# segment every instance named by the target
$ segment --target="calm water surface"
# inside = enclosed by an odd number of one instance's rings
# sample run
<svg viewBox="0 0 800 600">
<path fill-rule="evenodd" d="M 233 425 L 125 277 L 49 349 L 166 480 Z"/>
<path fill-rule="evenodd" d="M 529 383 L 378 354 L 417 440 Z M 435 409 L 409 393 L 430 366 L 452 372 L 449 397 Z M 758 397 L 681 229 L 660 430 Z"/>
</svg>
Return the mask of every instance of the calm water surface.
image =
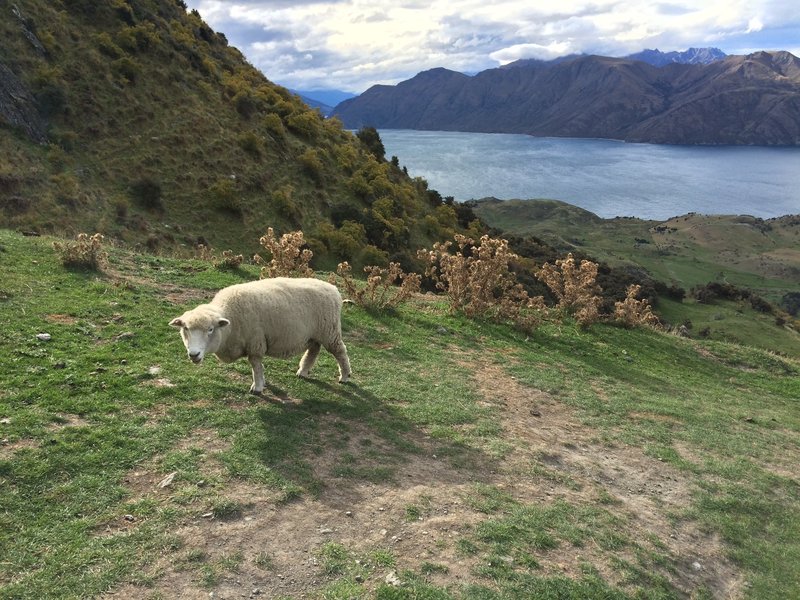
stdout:
<svg viewBox="0 0 800 600">
<path fill-rule="evenodd" d="M 538 138 L 524 135 L 400 130 L 380 130 L 387 157 L 397 156 L 412 176 L 420 176 L 444 196 L 452 196 L 460 201 L 491 196 L 503 199 L 522 198 L 558 199 L 587 209 L 602 217 L 627 216 L 659 220 L 692 212 L 708 214 L 747 214 L 764 218 L 800 213 L 800 148 L 665 146 L 590 139 Z"/>
</svg>

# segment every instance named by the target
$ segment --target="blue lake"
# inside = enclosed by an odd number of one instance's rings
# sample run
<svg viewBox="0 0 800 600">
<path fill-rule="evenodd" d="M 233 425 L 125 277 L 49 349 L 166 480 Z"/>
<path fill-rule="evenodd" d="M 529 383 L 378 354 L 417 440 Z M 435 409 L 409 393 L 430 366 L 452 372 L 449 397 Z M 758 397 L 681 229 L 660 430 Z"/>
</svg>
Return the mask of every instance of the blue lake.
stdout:
<svg viewBox="0 0 800 600">
<path fill-rule="evenodd" d="M 411 175 L 425 178 L 432 188 L 459 201 L 490 196 L 505 199 L 543 198 L 560 200 L 582 207 L 602 217 L 627 216 L 660 220 L 692 212 L 708 214 L 747 214 L 764 218 L 800 213 L 800 148 L 666 146 L 591 139 L 540 138 L 523 135 L 399 130 L 379 130 L 388 157 L 396 156 Z"/>
</svg>

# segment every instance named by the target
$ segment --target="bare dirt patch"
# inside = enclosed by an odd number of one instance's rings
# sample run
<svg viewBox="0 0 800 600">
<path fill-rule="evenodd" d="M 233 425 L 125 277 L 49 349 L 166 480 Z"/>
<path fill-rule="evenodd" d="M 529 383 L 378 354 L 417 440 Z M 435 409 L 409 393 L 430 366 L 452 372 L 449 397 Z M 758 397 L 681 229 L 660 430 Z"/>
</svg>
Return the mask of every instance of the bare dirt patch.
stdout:
<svg viewBox="0 0 800 600">
<path fill-rule="evenodd" d="M 39 447 L 39 442 L 31 439 L 21 439 L 13 441 L 9 441 L 6 437 L 5 438 L 0 439 L 0 460 L 8 460 L 12 459 L 15 453 L 21 450 L 28 449 L 33 449 Z"/>
<path fill-rule="evenodd" d="M 62 314 L 51 314 L 45 316 L 45 320 L 50 323 L 59 324 L 69 325 L 73 325 L 77 323 L 78 319 L 73 316 Z"/>
<path fill-rule="evenodd" d="M 705 586 L 717 599 L 741 598 L 744 578 L 726 558 L 722 542 L 690 521 L 676 518 L 690 506 L 694 486 L 684 474 L 635 448 L 598 443 L 595 432 L 579 420 L 572 409 L 548 393 L 521 385 L 495 365 L 484 362 L 469 365 L 486 407 L 496 407 L 510 449 L 500 461 L 479 453 L 464 467 L 456 467 L 450 459 L 436 455 L 438 443 L 417 430 L 405 436 L 419 451 L 400 453 L 365 426 L 348 422 L 349 436 L 339 444 L 327 443 L 309 458 L 316 478 L 324 483 L 320 495 L 283 503 L 276 491 L 239 481 L 227 483 L 221 493 L 242 509 L 231 519 L 216 519 L 198 512 L 173 531 L 184 542 L 181 551 L 159 557 L 152 569 L 153 587 L 123 586 L 106 598 L 147 598 L 158 592 L 167 597 L 210 598 L 276 597 L 313 598 L 338 575 L 325 573 L 319 549 L 330 543 L 340 544 L 366 564 L 378 549 L 390 553 L 396 564 L 380 566 L 373 563 L 364 584 L 374 589 L 395 571 L 418 570 L 423 563 L 441 566 L 428 576 L 435 585 L 455 585 L 468 582 L 492 585 L 473 573 L 480 559 L 459 552 L 459 540 L 470 535 L 478 523 L 489 518 L 468 501 L 478 484 L 493 486 L 523 503 L 548 505 L 560 499 L 578 505 L 597 505 L 600 497 L 604 508 L 621 518 L 626 530 L 620 532 L 647 550 L 657 549 L 668 556 L 672 569 L 660 573 L 687 596 Z M 591 542 L 578 548 L 562 543 L 557 549 L 535 553 L 543 575 L 581 576 L 583 563 L 590 562 L 608 581 L 624 586 L 623 574 L 611 564 L 612 553 Z M 341 460 L 344 455 L 360 456 L 360 468 L 391 466 L 391 476 L 377 481 L 343 475 Z M 133 474 L 127 483 L 135 493 L 151 495 L 161 473 Z M 322 439 L 332 439 L 341 424 L 333 416 L 321 421 Z M 207 432 L 210 455 L 219 450 L 212 432 Z M 635 562 L 631 549 L 619 552 L 619 558 Z M 362 459 L 367 448 L 376 459 Z M 205 570 L 192 563 L 201 560 Z"/>
<path fill-rule="evenodd" d="M 12 441 L 5 437 L 0 438 L 0 460 L 7 460 L 12 459 L 14 454 L 20 450 L 40 448 L 41 441 L 27 438 Z M 69 427 L 78 427 L 89 426 L 90 422 L 80 416 L 63 413 L 57 415 L 59 421 L 48 424 L 46 428 L 48 433 L 53 433 Z M 0 431 L 1 436 L 3 431 Z"/>
</svg>

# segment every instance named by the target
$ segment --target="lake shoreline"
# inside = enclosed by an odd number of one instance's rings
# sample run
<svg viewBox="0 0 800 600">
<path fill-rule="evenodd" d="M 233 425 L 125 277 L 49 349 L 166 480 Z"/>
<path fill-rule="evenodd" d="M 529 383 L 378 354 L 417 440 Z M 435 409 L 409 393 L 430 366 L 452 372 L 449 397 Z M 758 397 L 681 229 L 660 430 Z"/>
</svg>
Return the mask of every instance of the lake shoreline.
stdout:
<svg viewBox="0 0 800 600">
<path fill-rule="evenodd" d="M 411 175 L 423 177 L 431 188 L 460 202 L 492 197 L 506 200 L 524 198 L 554 198 L 588 210 L 603 218 L 628 217 L 662 221 L 681 214 L 744 215 L 767 219 L 800 213 L 800 148 L 736 146 L 679 146 L 581 138 L 537 137 L 524 134 L 477 133 L 379 129 L 387 156 L 395 156 Z"/>
<path fill-rule="evenodd" d="M 457 201 L 473 208 L 480 208 L 481 205 L 507 203 L 541 203 L 545 204 L 556 203 L 574 209 L 580 210 L 590 214 L 603 222 L 622 220 L 635 221 L 657 225 L 674 220 L 692 217 L 702 217 L 728 219 L 751 219 L 758 222 L 769 223 L 789 219 L 796 219 L 800 222 L 800 212 L 764 218 L 744 213 L 704 213 L 695 211 L 674 215 L 664 219 L 650 219 L 633 216 L 625 216 L 603 217 L 574 204 L 556 199 L 544 198 L 511 198 L 505 199 L 493 197 L 486 197 L 482 198 Z"/>
</svg>

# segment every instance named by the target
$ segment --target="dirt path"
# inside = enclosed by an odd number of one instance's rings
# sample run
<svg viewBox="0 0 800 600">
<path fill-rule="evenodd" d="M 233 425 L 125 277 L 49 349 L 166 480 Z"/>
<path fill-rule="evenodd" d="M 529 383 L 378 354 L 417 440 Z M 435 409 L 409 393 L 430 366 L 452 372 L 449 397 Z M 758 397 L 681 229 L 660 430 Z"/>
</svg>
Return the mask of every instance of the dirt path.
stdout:
<svg viewBox="0 0 800 600">
<path fill-rule="evenodd" d="M 153 572 L 153 587 L 122 586 L 105 598 L 147 598 L 158 592 L 168 599 L 311 597 L 337 577 L 323 572 L 319 549 L 331 541 L 358 555 L 385 549 L 395 558 L 395 566 L 374 567 L 364 584 L 375 588 L 395 571 L 420 568 L 423 562 L 443 566 L 428 577 L 437 586 L 473 582 L 490 585 L 490 581 L 472 575 L 478 559 L 457 553 L 458 540 L 468 535 L 476 524 L 490 517 L 474 509 L 467 500 L 479 483 L 495 487 L 520 502 L 549 504 L 562 499 L 574 504 L 601 505 L 627 523 L 625 534 L 648 549 L 657 540 L 660 552 L 668 555 L 673 568 L 659 573 L 687 596 L 704 585 L 719 599 L 740 598 L 744 579 L 726 558 L 718 537 L 702 532 L 694 523 L 674 517 L 690 506 L 693 486 L 684 474 L 634 448 L 599 444 L 592 429 L 582 424 L 570 408 L 544 392 L 520 385 L 497 366 L 482 362 L 469 364 L 485 406 L 496 408 L 510 449 L 501 461 L 479 461 L 466 468 L 454 468 L 449 460 L 435 455 L 436 444 L 422 434 L 412 441 L 423 451 L 404 456 L 391 482 L 373 483 L 333 475 L 343 449 L 327 449 L 310 459 L 317 478 L 326 484 L 318 498 L 305 497 L 282 505 L 275 493 L 239 481 L 224 488 L 226 497 L 246 507 L 236 519 L 220 520 L 199 516 L 184 523 L 174 532 L 184 543 L 176 553 L 160 557 Z M 580 577 L 582 563 L 590 562 L 607 581 L 625 586 L 606 551 L 591 543 L 576 548 L 562 543 L 558 548 L 537 554 L 543 576 L 556 574 Z M 193 558 L 219 564 L 232 560 L 236 566 L 222 572 L 213 586 L 205 588 L 192 565 Z M 358 456 L 367 443 L 374 448 L 386 442 L 351 423 L 347 451 Z M 155 495 L 160 475 L 145 470 L 131 475 L 129 486 L 140 496 Z M 209 469 L 214 467 L 214 454 L 222 449 L 210 432 L 206 435 Z M 419 507 L 419 518 L 409 519 L 408 507 Z M 336 428 L 333 416 L 321 428 Z M 636 562 L 628 549 L 621 557 Z"/>
</svg>

